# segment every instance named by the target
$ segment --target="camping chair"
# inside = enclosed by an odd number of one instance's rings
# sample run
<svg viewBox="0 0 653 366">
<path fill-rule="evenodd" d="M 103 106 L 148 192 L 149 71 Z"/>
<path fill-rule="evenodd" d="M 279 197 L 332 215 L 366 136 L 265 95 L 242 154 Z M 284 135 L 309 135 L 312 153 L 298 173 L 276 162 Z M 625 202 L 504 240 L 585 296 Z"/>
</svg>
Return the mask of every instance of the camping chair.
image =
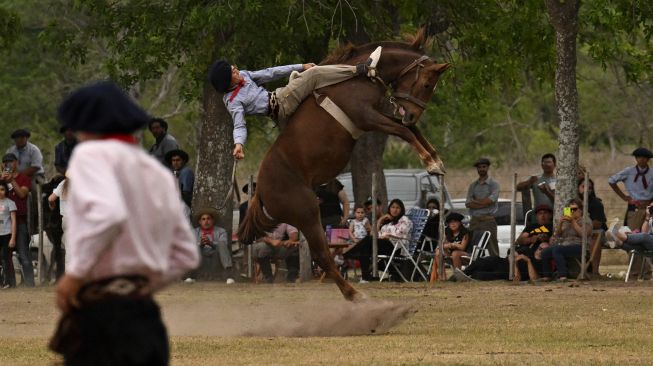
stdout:
<svg viewBox="0 0 653 366">
<path fill-rule="evenodd" d="M 471 254 L 468 256 L 462 256 L 462 259 L 467 260 L 467 266 L 471 265 L 476 259 L 487 256 L 486 250 L 487 251 L 486 247 L 491 237 L 490 231 L 484 231 L 479 240 L 475 245 L 473 245 Z"/>
<path fill-rule="evenodd" d="M 633 264 L 634 262 L 635 256 L 640 256 L 642 257 L 640 270 L 638 278 L 641 278 L 644 273 L 644 268 L 647 263 L 646 258 L 653 260 L 653 251 L 641 250 L 630 250 L 630 257 L 629 264 L 625 278 L 625 282 L 628 282 L 632 269 Z"/>
<path fill-rule="evenodd" d="M 421 243 L 420 248 L 416 249 L 417 256 L 415 260 L 418 266 L 424 263 L 428 263 L 426 273 L 430 273 L 433 267 L 435 259 L 435 248 L 437 247 L 438 239 L 425 236 Z M 414 278 L 417 269 L 415 268 L 410 278 Z"/>
<path fill-rule="evenodd" d="M 378 258 L 386 263 L 384 271 L 380 278 L 381 282 L 387 274 L 391 265 L 405 283 L 410 281 L 403 275 L 396 262 L 404 262 L 408 261 L 414 267 L 413 274 L 416 270 L 426 282 L 428 280 L 416 261 L 413 257 L 417 247 L 428 218 L 428 210 L 419 208 L 412 208 L 405 214 L 411 221 L 413 226 L 408 239 L 400 239 L 395 241 L 394 247 L 390 256 L 384 255 L 378 255 Z"/>
</svg>

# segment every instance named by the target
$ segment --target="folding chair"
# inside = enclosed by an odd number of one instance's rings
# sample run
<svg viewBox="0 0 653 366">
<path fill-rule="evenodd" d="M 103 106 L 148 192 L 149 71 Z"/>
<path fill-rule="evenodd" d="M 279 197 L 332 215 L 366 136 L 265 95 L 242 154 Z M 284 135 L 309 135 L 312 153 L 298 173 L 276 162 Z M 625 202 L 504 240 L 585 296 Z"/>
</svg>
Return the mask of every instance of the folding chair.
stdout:
<svg viewBox="0 0 653 366">
<path fill-rule="evenodd" d="M 475 245 L 473 245 L 471 254 L 468 256 L 461 256 L 468 261 L 467 266 L 471 265 L 476 259 L 487 256 L 486 249 L 487 245 L 491 237 L 490 231 L 484 231 L 479 240 Z"/>
<path fill-rule="evenodd" d="M 641 256 L 642 258 L 641 265 L 638 278 L 641 278 L 644 273 L 644 269 L 647 261 L 643 259 L 648 258 L 653 260 L 653 251 L 630 250 L 630 257 L 628 269 L 625 278 L 625 282 L 628 282 L 631 272 L 635 256 Z"/>
<path fill-rule="evenodd" d="M 416 261 L 413 257 L 417 247 L 428 218 L 428 210 L 419 208 L 412 208 L 405 214 L 411 221 L 413 226 L 408 239 L 399 239 L 395 241 L 394 247 L 390 256 L 384 255 L 378 255 L 378 258 L 386 263 L 384 271 L 380 278 L 381 282 L 387 274 L 391 265 L 405 283 L 409 281 L 403 274 L 395 262 L 404 262 L 408 261 L 414 267 L 413 274 L 416 270 L 426 282 L 428 280 Z M 414 277 L 411 274 L 411 279 Z"/>
</svg>

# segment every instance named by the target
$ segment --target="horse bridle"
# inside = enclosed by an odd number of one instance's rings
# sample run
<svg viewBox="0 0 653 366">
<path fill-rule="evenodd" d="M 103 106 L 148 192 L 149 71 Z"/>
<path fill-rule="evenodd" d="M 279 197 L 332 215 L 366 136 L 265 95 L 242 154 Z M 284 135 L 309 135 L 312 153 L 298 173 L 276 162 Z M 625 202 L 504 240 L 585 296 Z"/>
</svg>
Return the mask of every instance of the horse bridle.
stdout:
<svg viewBox="0 0 653 366">
<path fill-rule="evenodd" d="M 430 57 L 423 55 L 416 59 L 404 68 L 395 79 L 389 83 L 387 83 L 378 75 L 374 77 L 383 85 L 386 90 L 387 100 L 394 108 L 394 113 L 391 115 L 386 115 L 392 118 L 401 120 L 401 118 L 397 118 L 396 115 L 399 109 L 400 105 L 397 104 L 397 100 L 404 100 L 414 104 L 423 110 L 427 108 L 427 103 L 407 93 L 395 91 L 399 81 L 413 69 L 416 69 L 414 81 L 410 88 L 412 88 L 419 78 L 420 69 L 425 67 L 424 61 L 430 60 Z"/>
</svg>

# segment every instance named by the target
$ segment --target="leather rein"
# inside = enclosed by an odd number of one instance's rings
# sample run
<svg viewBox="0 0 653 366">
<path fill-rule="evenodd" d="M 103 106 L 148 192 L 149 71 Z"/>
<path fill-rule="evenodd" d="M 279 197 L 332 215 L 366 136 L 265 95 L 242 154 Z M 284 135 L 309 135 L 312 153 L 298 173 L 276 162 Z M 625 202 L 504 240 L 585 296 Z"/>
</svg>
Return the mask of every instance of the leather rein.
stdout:
<svg viewBox="0 0 653 366">
<path fill-rule="evenodd" d="M 425 68 L 424 61 L 430 60 L 430 57 L 423 55 L 415 60 L 405 67 L 401 71 L 394 81 L 387 83 L 378 75 L 374 77 L 386 90 L 386 96 L 383 100 L 383 102 L 390 104 L 393 110 L 391 114 L 384 110 L 380 112 L 391 119 L 402 121 L 403 117 L 397 116 L 400 106 L 397 102 L 397 100 L 405 100 L 418 106 L 423 110 L 427 108 L 427 103 L 417 98 L 408 93 L 394 91 L 399 81 L 412 70 L 416 68 L 415 79 L 411 87 L 417 82 L 421 68 Z"/>
</svg>

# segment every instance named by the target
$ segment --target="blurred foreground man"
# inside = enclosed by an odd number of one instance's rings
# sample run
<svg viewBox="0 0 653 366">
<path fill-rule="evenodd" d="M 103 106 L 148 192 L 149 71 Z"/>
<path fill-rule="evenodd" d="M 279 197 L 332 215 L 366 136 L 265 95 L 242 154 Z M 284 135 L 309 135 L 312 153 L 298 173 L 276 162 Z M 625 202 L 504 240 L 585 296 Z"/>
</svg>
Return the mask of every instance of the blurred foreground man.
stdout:
<svg viewBox="0 0 653 366">
<path fill-rule="evenodd" d="M 73 153 L 67 173 L 70 183 L 66 237 L 70 261 L 57 287 L 56 302 L 63 314 L 49 348 L 63 355 L 66 365 L 169 365 L 169 350 L 166 329 L 162 321 L 159 308 L 152 298 L 153 293 L 198 265 L 199 256 L 189 224 L 184 216 L 177 184 L 167 169 L 140 148 L 131 134 L 148 123 L 149 117 L 117 86 L 107 81 L 79 88 L 63 102 L 59 109 L 60 122 L 75 132 L 80 142 Z"/>
</svg>

